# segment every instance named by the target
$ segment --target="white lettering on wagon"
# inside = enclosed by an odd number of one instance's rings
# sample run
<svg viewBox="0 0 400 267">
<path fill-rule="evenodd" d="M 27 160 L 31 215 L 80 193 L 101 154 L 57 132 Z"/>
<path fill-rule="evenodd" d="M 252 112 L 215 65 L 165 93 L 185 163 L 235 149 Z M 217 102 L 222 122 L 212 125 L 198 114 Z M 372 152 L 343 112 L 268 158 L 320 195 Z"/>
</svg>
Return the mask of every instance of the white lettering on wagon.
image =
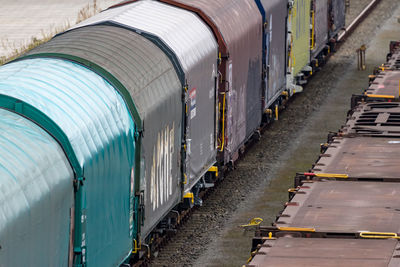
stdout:
<svg viewBox="0 0 400 267">
<path fill-rule="evenodd" d="M 169 125 L 157 135 L 157 141 L 153 149 L 153 154 L 151 172 L 151 185 L 150 200 L 152 205 L 153 211 L 167 202 L 172 194 L 172 187 L 173 189 L 172 180 L 172 166 L 174 151 L 174 123 L 170 129 Z"/>
</svg>

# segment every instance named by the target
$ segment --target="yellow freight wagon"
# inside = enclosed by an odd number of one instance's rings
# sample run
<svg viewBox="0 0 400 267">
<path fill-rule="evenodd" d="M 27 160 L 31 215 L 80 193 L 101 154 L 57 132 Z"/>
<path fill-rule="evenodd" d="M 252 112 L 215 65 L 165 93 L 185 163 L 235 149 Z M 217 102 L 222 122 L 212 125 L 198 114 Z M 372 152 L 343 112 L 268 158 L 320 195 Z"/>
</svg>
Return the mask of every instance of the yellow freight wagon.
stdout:
<svg viewBox="0 0 400 267">
<path fill-rule="evenodd" d="M 311 0 L 290 0 L 289 2 L 291 7 L 290 11 L 288 24 L 289 28 L 289 36 L 290 40 L 289 57 L 288 67 L 292 77 L 292 84 L 296 83 L 296 77 L 303 71 L 309 69 L 310 57 L 310 45 L 311 31 L 310 26 L 311 17 L 310 19 Z"/>
</svg>

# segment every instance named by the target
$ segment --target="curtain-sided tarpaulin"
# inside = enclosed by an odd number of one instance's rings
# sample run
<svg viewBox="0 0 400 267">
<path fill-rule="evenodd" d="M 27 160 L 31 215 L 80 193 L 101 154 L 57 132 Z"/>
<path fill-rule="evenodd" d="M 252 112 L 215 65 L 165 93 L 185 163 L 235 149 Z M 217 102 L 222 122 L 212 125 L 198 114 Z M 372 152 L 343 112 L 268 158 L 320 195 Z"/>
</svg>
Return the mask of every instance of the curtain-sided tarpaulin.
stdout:
<svg viewBox="0 0 400 267">
<path fill-rule="evenodd" d="M 131 30 L 121 27 L 106 25 L 95 25 L 69 31 L 54 38 L 49 42 L 30 52 L 27 56 L 44 57 L 68 57 L 72 56 L 80 60 L 84 59 L 88 62 L 99 65 L 123 84 L 128 91 L 138 111 L 140 118 L 143 123 L 142 142 L 142 152 L 137 165 L 142 164 L 140 185 L 145 195 L 145 213 L 144 224 L 140 231 L 143 239 L 153 228 L 181 199 L 181 188 L 180 161 L 182 110 L 182 86 L 175 71 L 174 66 L 162 50 L 149 40 Z"/>
<path fill-rule="evenodd" d="M 288 13 L 287 4 L 288 4 L 286 0 L 255 0 L 261 2 L 261 7 L 264 12 L 264 37 L 265 41 L 264 64 L 266 72 L 265 79 L 266 88 L 264 93 L 265 97 L 263 108 L 266 109 L 277 99 L 286 88 L 287 54 L 287 19 Z"/>
<path fill-rule="evenodd" d="M 175 57 L 179 65 L 178 70 L 182 68 L 183 80 L 183 86 L 187 86 L 188 103 L 188 110 L 186 128 L 187 157 L 185 161 L 188 178 L 185 185 L 185 189 L 190 189 L 209 168 L 214 164 L 216 156 L 215 118 L 216 114 L 215 106 L 217 69 L 218 49 L 217 43 L 209 27 L 194 13 L 162 3 L 155 1 L 133 1 L 133 3 L 121 4 L 120 6 L 109 9 L 77 25 L 73 29 L 84 27 L 90 25 L 105 24 L 128 28 L 144 36 L 160 46 L 173 62 Z"/>
<path fill-rule="evenodd" d="M 133 136 L 135 131 L 133 122 L 122 98 L 114 88 L 105 80 L 98 75 L 82 66 L 64 60 L 52 59 L 28 59 L 8 64 L 0 68 L 0 90 L 1 94 L 12 97 L 32 106 L 50 118 L 66 135 L 84 172 L 84 191 L 82 224 L 75 226 L 75 231 L 81 231 L 84 244 L 80 244 L 84 249 L 85 259 L 89 266 L 102 265 L 110 266 L 119 264 L 129 253 L 132 248 L 132 239 L 130 235 L 130 185 L 132 180 L 131 173 L 133 166 L 134 144 Z"/>
<path fill-rule="evenodd" d="M 0 242 L 0 266 L 28 266 L 32 265 L 39 266 L 68 266 L 70 231 L 70 213 L 73 206 L 73 188 L 72 184 L 74 175 L 70 165 L 60 145 L 45 131 L 36 124 L 17 114 L 0 108 Z"/>
<path fill-rule="evenodd" d="M 220 148 L 223 152 L 223 158 L 225 162 L 236 159 L 240 146 L 250 137 L 260 124 L 262 112 L 262 104 L 260 100 L 262 93 L 262 39 L 263 34 L 262 27 L 262 16 L 254 0 L 217 0 L 213 1 L 203 0 L 160 0 L 163 2 L 196 12 L 211 28 L 218 41 L 221 57 L 221 62 L 219 66 L 220 78 L 220 96 L 221 108 L 226 101 L 226 111 L 221 110 L 221 127 Z"/>
</svg>

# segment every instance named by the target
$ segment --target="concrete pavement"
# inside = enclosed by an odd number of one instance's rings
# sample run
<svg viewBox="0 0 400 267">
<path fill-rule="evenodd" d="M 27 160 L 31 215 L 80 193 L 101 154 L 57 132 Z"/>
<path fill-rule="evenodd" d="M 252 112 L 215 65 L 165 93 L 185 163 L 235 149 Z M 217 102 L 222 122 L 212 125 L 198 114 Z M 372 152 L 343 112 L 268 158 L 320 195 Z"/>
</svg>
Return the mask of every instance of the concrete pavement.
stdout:
<svg viewBox="0 0 400 267">
<path fill-rule="evenodd" d="M 12 55 L 15 50 L 19 50 L 31 43 L 33 38 L 42 39 L 45 37 L 54 35 L 57 32 L 75 24 L 80 11 L 84 9 L 84 13 L 89 13 L 93 12 L 95 2 L 98 9 L 103 9 L 113 4 L 120 2 L 120 0 L 28 0 L 0 0 L 0 58 L 8 57 Z"/>
</svg>

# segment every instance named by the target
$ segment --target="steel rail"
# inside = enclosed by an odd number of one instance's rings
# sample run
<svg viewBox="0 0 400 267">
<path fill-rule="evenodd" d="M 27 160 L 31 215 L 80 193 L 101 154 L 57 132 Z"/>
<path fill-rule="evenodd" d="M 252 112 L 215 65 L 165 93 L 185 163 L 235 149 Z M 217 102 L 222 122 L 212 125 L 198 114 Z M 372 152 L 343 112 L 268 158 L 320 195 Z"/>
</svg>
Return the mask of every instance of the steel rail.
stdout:
<svg viewBox="0 0 400 267">
<path fill-rule="evenodd" d="M 369 14 L 381 1 L 382 0 L 372 0 L 357 17 L 353 20 L 349 26 L 345 28 L 343 32 L 339 34 L 338 39 L 339 42 L 343 41 L 349 36 L 350 36 L 357 27 Z"/>
</svg>

